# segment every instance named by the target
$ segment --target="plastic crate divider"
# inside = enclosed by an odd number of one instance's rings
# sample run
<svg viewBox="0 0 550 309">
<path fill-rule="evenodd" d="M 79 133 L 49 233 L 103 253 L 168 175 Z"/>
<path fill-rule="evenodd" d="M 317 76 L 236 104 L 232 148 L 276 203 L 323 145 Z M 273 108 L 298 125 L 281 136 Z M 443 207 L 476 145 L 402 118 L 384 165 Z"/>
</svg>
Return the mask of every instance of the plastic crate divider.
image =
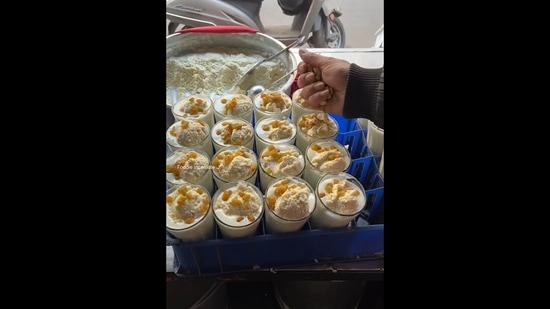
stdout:
<svg viewBox="0 0 550 309">
<path fill-rule="evenodd" d="M 347 119 L 342 116 L 333 114 L 329 114 L 331 117 L 337 121 L 339 129 L 339 132 L 347 132 L 352 130 L 349 130 L 355 127 L 356 119 Z"/>
<path fill-rule="evenodd" d="M 352 159 L 362 157 L 360 152 L 363 146 L 364 139 L 361 131 L 355 130 L 357 131 L 352 131 L 338 134 L 335 139 L 338 142 L 348 149 Z"/>
<path fill-rule="evenodd" d="M 369 156 L 367 157 L 363 157 L 355 159 L 352 159 L 351 165 L 348 169 L 348 173 L 358 179 L 365 189 L 369 189 L 370 188 L 373 175 L 377 172 L 376 167 L 374 163 L 374 156 Z"/>
<path fill-rule="evenodd" d="M 365 207 L 365 212 L 366 210 L 368 218 L 367 220 L 370 222 L 370 219 L 373 218 L 377 217 L 382 207 L 383 203 L 382 203 L 384 195 L 384 188 L 382 187 L 372 189 L 368 190 L 365 191 L 367 199 L 367 203 Z"/>
</svg>

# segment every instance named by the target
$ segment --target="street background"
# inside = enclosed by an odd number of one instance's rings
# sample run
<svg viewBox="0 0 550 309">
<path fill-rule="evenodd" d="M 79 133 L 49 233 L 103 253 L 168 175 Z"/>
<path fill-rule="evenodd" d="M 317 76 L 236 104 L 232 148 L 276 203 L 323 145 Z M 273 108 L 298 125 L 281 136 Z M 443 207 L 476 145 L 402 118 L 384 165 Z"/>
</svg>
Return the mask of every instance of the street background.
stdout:
<svg viewBox="0 0 550 309">
<path fill-rule="evenodd" d="M 326 2 L 327 6 L 331 9 L 335 7 L 340 7 L 342 14 L 340 18 L 344 26 L 346 37 L 346 47 L 351 48 L 368 48 L 373 47 L 376 39 L 375 33 L 384 24 L 383 0 L 331 0 Z M 263 23 L 265 27 L 276 25 L 290 25 L 292 21 L 292 16 L 287 16 L 283 14 L 276 0 L 264 0 L 260 14 Z"/>
<path fill-rule="evenodd" d="M 368 48 L 373 47 L 376 39 L 376 31 L 384 24 L 383 0 L 326 0 L 327 6 L 331 9 L 338 6 L 343 14 L 340 18 L 344 26 L 346 38 L 346 48 Z M 264 0 L 261 8 L 260 17 L 265 27 L 281 25 L 290 25 L 292 21 L 292 16 L 288 16 L 284 14 L 278 5 L 277 0 Z"/>
</svg>

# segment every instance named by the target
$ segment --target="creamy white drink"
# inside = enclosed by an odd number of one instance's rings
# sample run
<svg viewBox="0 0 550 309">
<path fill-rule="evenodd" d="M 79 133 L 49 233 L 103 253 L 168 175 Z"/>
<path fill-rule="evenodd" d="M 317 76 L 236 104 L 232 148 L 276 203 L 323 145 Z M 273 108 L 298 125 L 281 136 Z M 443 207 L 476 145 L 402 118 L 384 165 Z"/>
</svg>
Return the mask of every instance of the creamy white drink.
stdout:
<svg viewBox="0 0 550 309">
<path fill-rule="evenodd" d="M 201 120 L 208 124 L 210 128 L 214 126 L 214 116 L 213 105 L 211 101 L 208 97 L 204 96 L 195 96 L 193 95 L 182 99 L 173 104 L 171 109 L 175 119 L 180 120 L 186 119 Z"/>
<path fill-rule="evenodd" d="M 318 110 L 312 109 L 307 107 L 307 101 L 303 98 L 301 97 L 301 93 L 302 89 L 301 88 L 293 92 L 292 96 L 292 100 L 291 121 L 295 124 L 297 124 L 298 119 L 304 114 L 314 113 L 315 112 L 319 112 Z"/>
<path fill-rule="evenodd" d="M 211 195 L 214 193 L 214 182 L 211 170 L 210 161 L 210 157 L 203 151 L 196 149 L 186 147 L 177 150 L 166 158 L 166 180 L 169 186 L 181 185 L 187 182 L 201 185 L 207 189 Z"/>
<path fill-rule="evenodd" d="M 277 145 L 269 145 L 261 152 L 258 159 L 260 167 L 259 170 L 261 191 L 265 193 L 269 184 L 277 178 L 285 176 L 291 176 L 302 177 L 305 167 L 305 159 L 299 149 L 293 145 L 285 144 L 281 144 Z"/>
<path fill-rule="evenodd" d="M 257 177 L 258 161 L 256 154 L 251 149 L 241 146 L 230 146 L 219 151 L 214 155 L 211 161 L 213 176 L 215 182 L 218 188 L 229 182 L 242 181 L 246 181 L 253 185 L 255 185 Z"/>
<path fill-rule="evenodd" d="M 296 146 L 304 153 L 305 153 L 307 146 L 312 142 L 323 139 L 335 139 L 339 131 L 339 127 L 337 121 L 331 116 L 325 113 L 319 112 L 313 112 L 315 113 L 304 114 L 298 119 L 297 126 Z"/>
<path fill-rule="evenodd" d="M 341 144 L 333 140 L 319 140 L 310 144 L 307 149 L 305 155 L 306 167 L 304 171 L 303 177 L 311 186 L 315 188 L 320 178 L 327 173 L 346 172 L 351 163 L 351 156 L 347 149 Z"/>
<path fill-rule="evenodd" d="M 185 147 L 199 149 L 207 153 L 211 157 L 213 153 L 212 142 L 210 135 L 210 128 L 204 121 L 188 119 L 186 120 L 178 120 L 167 129 L 166 134 L 166 141 L 172 152 L 180 148 Z"/>
<path fill-rule="evenodd" d="M 228 94 L 222 96 L 218 98 L 214 101 L 215 121 L 218 122 L 228 118 L 239 118 L 244 120 L 248 122 L 248 123 L 252 123 L 253 103 L 251 99 L 247 96 L 243 94 Z"/>
<path fill-rule="evenodd" d="M 204 187 L 194 184 L 186 183 L 186 184 L 174 186 L 169 189 L 166 194 L 166 227 L 167 231 L 177 238 L 187 242 L 206 240 L 214 238 L 215 225 L 211 208 L 211 202 L 210 195 Z"/>
<path fill-rule="evenodd" d="M 278 91 L 266 89 L 254 97 L 254 116 L 256 120 L 266 117 L 277 116 L 286 116 L 288 119 L 292 108 L 292 100 L 287 94 L 282 91 Z"/>
<path fill-rule="evenodd" d="M 325 175 L 321 178 L 315 191 L 316 199 L 316 208 L 310 219 L 310 223 L 313 229 L 324 228 L 346 227 L 359 214 L 366 204 L 366 196 L 364 188 L 358 180 L 350 174 L 344 173 L 331 173 Z"/>
<path fill-rule="evenodd" d="M 262 195 L 258 188 L 252 184 L 244 181 L 237 181 L 224 184 L 218 190 L 213 197 L 213 205 L 215 220 L 224 238 L 233 238 L 251 236 L 255 234 L 264 212 L 264 200 Z"/>
<path fill-rule="evenodd" d="M 217 122 L 212 129 L 210 133 L 215 152 L 230 146 L 243 146 L 252 150 L 254 146 L 254 127 L 247 121 L 237 118 L 227 118 L 227 119 Z"/>
<path fill-rule="evenodd" d="M 293 145 L 295 143 L 296 135 L 296 127 L 287 116 L 272 116 L 270 117 L 265 117 L 256 121 L 255 130 L 255 137 L 256 153 L 261 153 L 268 145 L 285 144 L 289 144 Z"/>
<path fill-rule="evenodd" d="M 301 178 L 290 176 L 286 176 L 275 179 L 267 188 L 265 195 L 267 207 L 265 214 L 266 231 L 269 233 L 277 233 L 294 232 L 300 230 L 312 214 L 316 206 L 316 200 L 314 191 L 308 183 Z"/>
</svg>

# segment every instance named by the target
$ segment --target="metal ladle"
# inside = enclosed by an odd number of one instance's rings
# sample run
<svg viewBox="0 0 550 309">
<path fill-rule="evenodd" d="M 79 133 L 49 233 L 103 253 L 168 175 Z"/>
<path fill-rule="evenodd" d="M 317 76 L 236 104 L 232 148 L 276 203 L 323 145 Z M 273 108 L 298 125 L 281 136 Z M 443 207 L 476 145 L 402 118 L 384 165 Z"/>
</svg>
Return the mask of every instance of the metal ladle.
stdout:
<svg viewBox="0 0 550 309">
<path fill-rule="evenodd" d="M 228 91 L 230 91 L 239 86 L 251 72 L 255 69 L 261 64 L 274 58 L 293 47 L 300 44 L 304 41 L 305 37 L 304 35 L 293 42 L 291 43 L 283 49 L 271 56 L 260 61 L 256 63 L 246 71 L 232 87 L 230 87 Z"/>
<path fill-rule="evenodd" d="M 269 85 L 270 86 L 265 87 L 262 85 L 255 85 L 248 89 L 247 94 L 249 98 L 254 99 L 255 96 L 260 93 L 266 89 L 270 89 L 273 86 L 278 84 L 278 83 L 286 78 L 295 72 L 298 68 L 296 66 L 296 68 L 289 72 L 284 75 Z"/>
</svg>

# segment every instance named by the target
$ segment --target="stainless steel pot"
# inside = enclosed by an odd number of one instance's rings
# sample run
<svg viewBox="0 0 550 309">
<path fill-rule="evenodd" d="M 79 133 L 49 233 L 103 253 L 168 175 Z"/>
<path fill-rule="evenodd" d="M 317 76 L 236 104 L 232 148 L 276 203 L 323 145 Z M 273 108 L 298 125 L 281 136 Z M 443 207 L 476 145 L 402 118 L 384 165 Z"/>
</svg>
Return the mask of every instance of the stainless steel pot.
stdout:
<svg viewBox="0 0 550 309">
<path fill-rule="evenodd" d="M 186 29 L 167 37 L 166 40 L 166 58 L 175 57 L 207 50 L 211 48 L 215 50 L 220 50 L 220 48 L 227 48 L 231 50 L 241 50 L 244 52 L 249 52 L 258 53 L 266 57 L 274 54 L 287 47 L 283 43 L 254 29 L 246 27 L 230 26 L 210 26 L 208 27 L 202 27 Z M 297 66 L 297 62 L 295 57 L 291 52 L 287 51 L 275 58 L 283 65 L 282 74 L 272 76 L 271 84 L 288 72 L 294 70 Z M 282 81 L 274 90 L 281 90 L 290 95 L 291 88 L 297 73 L 289 75 L 286 81 Z M 171 106 L 172 99 L 170 100 L 167 88 L 167 107 Z M 188 90 L 193 93 L 193 88 Z"/>
</svg>

